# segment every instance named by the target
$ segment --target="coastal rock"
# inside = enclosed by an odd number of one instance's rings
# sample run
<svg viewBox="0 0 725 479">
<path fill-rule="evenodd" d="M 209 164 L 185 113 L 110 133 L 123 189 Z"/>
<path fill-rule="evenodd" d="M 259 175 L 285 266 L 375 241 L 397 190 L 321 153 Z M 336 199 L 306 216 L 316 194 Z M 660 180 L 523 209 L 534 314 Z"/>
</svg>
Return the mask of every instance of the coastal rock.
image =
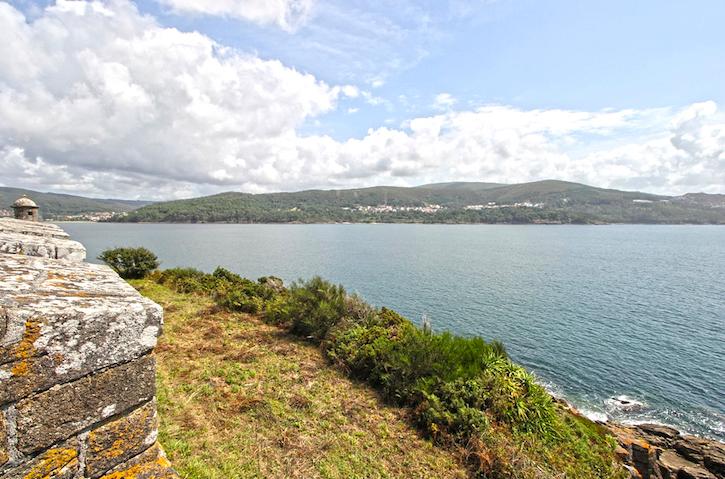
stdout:
<svg viewBox="0 0 725 479">
<path fill-rule="evenodd" d="M 704 460 L 704 453 L 710 441 L 692 436 L 683 436 L 674 443 L 674 447 L 680 455 L 696 463 L 702 463 Z"/>
<path fill-rule="evenodd" d="M 643 479 L 725 479 L 725 444 L 712 440 L 684 434 L 671 427 L 653 424 L 630 426 L 607 422 L 606 427 L 615 437 L 619 445 L 615 453 L 630 470 L 634 468 Z"/>
<path fill-rule="evenodd" d="M 706 449 L 704 457 L 704 464 L 708 470 L 715 474 L 718 479 L 725 479 L 725 444 L 719 443 L 711 443 Z"/>
<path fill-rule="evenodd" d="M 714 475 L 707 471 L 706 469 L 698 467 L 690 468 L 692 467 L 685 467 L 678 472 L 677 479 L 718 479 Z"/>
<path fill-rule="evenodd" d="M 642 477 L 644 479 L 658 479 L 661 477 L 657 465 L 656 451 L 650 444 L 643 440 L 635 440 L 631 442 L 631 452 L 632 464 Z"/>
<path fill-rule="evenodd" d="M 646 439 L 651 443 L 659 447 L 673 447 L 674 441 L 681 436 L 680 435 L 679 431 L 671 427 L 657 424 L 641 424 L 636 426 L 635 426 Z"/>
<path fill-rule="evenodd" d="M 696 468 L 697 464 L 691 462 L 681 456 L 674 450 L 665 450 L 660 455 L 658 462 L 658 466 L 663 479 L 677 479 L 679 471 L 685 468 Z"/>
</svg>

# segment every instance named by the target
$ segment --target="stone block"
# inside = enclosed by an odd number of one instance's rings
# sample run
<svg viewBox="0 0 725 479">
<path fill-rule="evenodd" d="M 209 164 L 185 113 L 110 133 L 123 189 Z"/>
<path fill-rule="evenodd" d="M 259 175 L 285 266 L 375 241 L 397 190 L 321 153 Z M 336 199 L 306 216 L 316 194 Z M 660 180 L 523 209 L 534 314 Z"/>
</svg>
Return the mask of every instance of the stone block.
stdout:
<svg viewBox="0 0 725 479">
<path fill-rule="evenodd" d="M 165 456 L 160 446 L 156 443 L 146 451 L 123 464 L 118 466 L 100 478 L 101 479 L 178 479 L 178 476 Z"/>
<path fill-rule="evenodd" d="M 43 222 L 35 222 L 15 219 L 13 218 L 0 218 L 0 232 L 5 233 L 11 233 L 61 239 L 69 239 L 69 235 L 61 228 L 55 224 Z"/>
<path fill-rule="evenodd" d="M 17 422 L 18 450 L 25 454 L 31 454 L 44 449 L 105 419 L 151 400 L 155 394 L 155 362 L 153 356 L 148 355 L 134 361 L 77 380 L 73 382 L 55 386 L 48 390 L 22 400 L 16 404 Z"/>
<path fill-rule="evenodd" d="M 72 263 L 6 254 L 0 264 L 0 376 L 4 386 L 0 391 L 0 404 L 16 401 L 34 392 L 44 390 L 55 384 L 71 381 L 97 370 L 134 359 L 147 353 L 155 346 L 162 322 L 162 310 L 158 305 L 140 295 L 108 267 L 83 263 Z"/>
<path fill-rule="evenodd" d="M 9 459 L 9 450 L 7 430 L 7 425 L 4 413 L 0 410 L 0 468 L 7 463 Z"/>
<path fill-rule="evenodd" d="M 49 238 L 42 237 L 16 234 L 0 233 L 0 253 L 9 254 L 20 254 L 28 256 L 33 256 L 74 261 L 84 261 L 86 257 L 86 250 L 81 244 L 75 241 L 65 239 Z"/>
<path fill-rule="evenodd" d="M 37 456 L 15 467 L 0 473 L 0 479 L 74 479 L 80 471 L 79 450 L 79 443 L 76 437 L 73 439 L 43 452 Z"/>
<path fill-rule="evenodd" d="M 17 254 L 81 262 L 86 259 L 86 249 L 81 243 L 71 240 L 63 230 L 52 224 L 0 218 L 0 253 L 11 254 Z"/>
<path fill-rule="evenodd" d="M 118 465 L 126 462 L 146 450 L 155 443 L 157 436 L 157 428 L 156 405 L 155 401 L 151 401 L 128 414 L 105 424 L 91 431 L 88 436 L 88 446 L 85 460 L 87 477 L 96 478 Z"/>
</svg>

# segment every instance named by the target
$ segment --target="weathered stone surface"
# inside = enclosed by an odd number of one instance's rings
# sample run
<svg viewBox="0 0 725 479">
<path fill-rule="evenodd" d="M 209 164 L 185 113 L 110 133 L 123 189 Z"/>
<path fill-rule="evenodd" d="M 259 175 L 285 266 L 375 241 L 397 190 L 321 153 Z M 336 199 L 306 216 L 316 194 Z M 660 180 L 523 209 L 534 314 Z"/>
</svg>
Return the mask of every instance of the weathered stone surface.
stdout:
<svg viewBox="0 0 725 479">
<path fill-rule="evenodd" d="M 677 479 L 717 479 L 716 477 L 705 469 L 700 467 L 695 467 L 691 468 L 687 467 L 682 469 L 678 472 Z"/>
<path fill-rule="evenodd" d="M 691 462 L 679 455 L 673 450 L 665 450 L 660 455 L 658 462 L 658 466 L 663 479 L 676 479 L 680 470 L 687 467 L 697 467 L 697 464 Z"/>
<path fill-rule="evenodd" d="M 156 405 L 155 401 L 151 401 L 128 414 L 91 431 L 88 436 L 88 448 L 86 454 L 86 477 L 95 478 L 138 455 L 154 444 L 157 437 L 157 428 Z"/>
<path fill-rule="evenodd" d="M 80 464 L 79 459 L 79 444 L 77 439 L 74 438 L 59 446 L 51 448 L 26 462 L 15 467 L 0 473 L 0 479 L 73 479 L 79 471 Z"/>
<path fill-rule="evenodd" d="M 37 222 L 21 220 L 10 218 L 0 218 L 0 232 L 11 233 L 62 239 L 69 239 L 69 235 L 61 228 L 55 224 L 43 222 Z"/>
<path fill-rule="evenodd" d="M 107 474 L 102 476 L 101 479 L 179 479 L 160 446 L 156 443 L 146 451 L 123 464 L 119 465 Z"/>
<path fill-rule="evenodd" d="M 101 476 L 111 479 L 177 478 L 155 440 L 157 435 L 155 392 L 155 363 L 151 352 L 161 331 L 162 311 L 158 305 L 140 295 L 108 267 L 83 263 L 86 250 L 55 225 L 0 218 L 0 407 L 0 479 L 96 479 Z"/>
<path fill-rule="evenodd" d="M 649 443 L 643 440 L 636 440 L 631 442 L 631 452 L 632 464 L 641 475 L 643 479 L 659 478 L 656 462 L 656 452 Z"/>
<path fill-rule="evenodd" d="M 701 463 L 704 459 L 704 451 L 708 444 L 708 441 L 694 436 L 684 436 L 675 442 L 674 447 L 680 455 L 696 463 Z"/>
<path fill-rule="evenodd" d="M 704 464 L 710 472 L 716 475 L 720 479 L 725 479 L 725 445 L 712 443 L 706 450 L 704 457 Z"/>
<path fill-rule="evenodd" d="M 16 234 L 0 233 L 0 253 L 13 254 L 19 254 L 31 256 L 45 257 L 55 259 L 63 259 L 71 261 L 84 261 L 86 256 L 86 250 L 80 243 L 70 240 Z"/>
<path fill-rule="evenodd" d="M 625 464 L 635 467 L 643 478 L 682 479 L 725 479 L 725 444 L 717 441 L 684 434 L 671 427 L 649 424 L 630 426 L 607 422 L 606 428 L 616 437 L 619 447 L 616 454 Z"/>
<path fill-rule="evenodd" d="M 0 218 L 0 253 L 45 257 L 55 259 L 63 259 L 71 261 L 84 261 L 86 257 L 85 247 L 77 241 L 70 240 L 65 232 L 57 226 L 52 224 Z"/>
<path fill-rule="evenodd" d="M 7 463 L 9 459 L 8 444 L 7 430 L 7 426 L 4 413 L 0 410 L 0 467 Z"/>
<path fill-rule="evenodd" d="M 635 426 L 644 436 L 650 443 L 660 447 L 672 447 L 675 441 L 680 435 L 679 431 L 671 427 L 655 424 L 641 424 L 636 426 Z"/>
<path fill-rule="evenodd" d="M 26 454 L 35 453 L 100 421 L 152 399 L 155 392 L 155 364 L 153 356 L 149 355 L 136 360 L 72 382 L 60 385 L 20 401 L 16 406 L 17 418 L 18 450 Z"/>
<path fill-rule="evenodd" d="M 5 387 L 0 390 L 0 404 L 15 401 L 33 392 L 46 389 L 54 384 L 70 381 L 102 368 L 128 361 L 145 354 L 153 348 L 161 328 L 162 310 L 158 305 L 140 295 L 108 267 L 83 263 L 76 263 L 4 254 L 0 263 L 0 335 L 0 379 Z"/>
</svg>

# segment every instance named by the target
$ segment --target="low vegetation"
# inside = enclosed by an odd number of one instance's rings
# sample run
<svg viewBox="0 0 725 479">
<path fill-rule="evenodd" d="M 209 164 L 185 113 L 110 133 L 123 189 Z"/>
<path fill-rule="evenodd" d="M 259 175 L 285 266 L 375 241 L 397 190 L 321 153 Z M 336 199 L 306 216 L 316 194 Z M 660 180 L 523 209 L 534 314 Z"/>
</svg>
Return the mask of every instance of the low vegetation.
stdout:
<svg viewBox="0 0 725 479">
<path fill-rule="evenodd" d="M 160 264 L 156 255 L 146 248 L 142 247 L 130 248 L 118 248 L 108 249 L 102 252 L 97 258 L 103 261 L 119 274 L 122 278 L 131 279 L 139 279 L 144 277 L 156 269 Z"/>
<path fill-rule="evenodd" d="M 409 409 L 385 404 L 374 391 L 362 383 L 350 379 L 327 361 L 317 346 L 289 335 L 278 327 L 266 324 L 253 315 L 224 310 L 206 295 L 179 293 L 149 280 L 133 280 L 133 284 L 144 294 L 165 307 L 164 332 L 157 347 L 157 391 L 160 426 L 159 439 L 175 468 L 183 479 L 288 479 L 337 478 L 341 479 L 410 478 L 464 479 L 468 475 L 459 451 L 440 448 L 420 436 L 408 419 Z"/>
<path fill-rule="evenodd" d="M 247 313 L 289 334 L 289 338 L 298 338 L 318 348 L 331 364 L 351 378 L 372 386 L 388 404 L 405 408 L 409 413 L 409 420 L 427 437 L 448 451 L 464 451 L 461 455 L 471 477 L 505 478 L 601 478 L 624 477 L 613 456 L 614 441 L 598 426 L 555 402 L 528 372 L 510 360 L 501 344 L 432 331 L 428 325 L 420 328 L 390 309 L 376 309 L 338 286 L 318 278 L 296 283 L 285 290 L 276 278 L 263 278 L 255 283 L 219 267 L 212 275 L 191 269 L 172 269 L 153 274 L 150 279 L 173 290 L 213 300 L 217 308 L 233 314 Z"/>
</svg>

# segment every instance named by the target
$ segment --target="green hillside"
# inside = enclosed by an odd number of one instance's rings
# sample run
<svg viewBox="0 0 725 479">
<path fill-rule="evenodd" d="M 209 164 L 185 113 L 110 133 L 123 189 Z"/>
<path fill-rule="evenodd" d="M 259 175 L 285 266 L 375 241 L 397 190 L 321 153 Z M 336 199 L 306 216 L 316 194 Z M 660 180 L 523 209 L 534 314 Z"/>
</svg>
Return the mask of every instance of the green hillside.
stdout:
<svg viewBox="0 0 725 479">
<path fill-rule="evenodd" d="M 121 200 L 113 199 L 96 199 L 64 194 L 46 193 L 17 188 L 5 187 L 0 187 L 0 210 L 9 209 L 14 201 L 22 195 L 26 195 L 32 198 L 39 206 L 43 217 L 49 219 L 54 219 L 70 215 L 77 215 L 85 213 L 110 212 L 120 213 L 129 211 L 150 204 L 146 201 Z"/>
<path fill-rule="evenodd" d="M 230 192 L 205 197 L 151 204 L 137 210 L 118 220 L 133 222 L 158 222 L 305 223 L 351 222 L 456 223 L 687 223 L 725 224 L 725 204 L 720 195 L 694 194 L 675 197 L 599 188 L 572 182 L 547 180 L 511 185 L 465 182 L 432 184 L 409 188 L 385 186 L 343 190 L 312 190 L 290 193 L 251 194 Z"/>
</svg>

